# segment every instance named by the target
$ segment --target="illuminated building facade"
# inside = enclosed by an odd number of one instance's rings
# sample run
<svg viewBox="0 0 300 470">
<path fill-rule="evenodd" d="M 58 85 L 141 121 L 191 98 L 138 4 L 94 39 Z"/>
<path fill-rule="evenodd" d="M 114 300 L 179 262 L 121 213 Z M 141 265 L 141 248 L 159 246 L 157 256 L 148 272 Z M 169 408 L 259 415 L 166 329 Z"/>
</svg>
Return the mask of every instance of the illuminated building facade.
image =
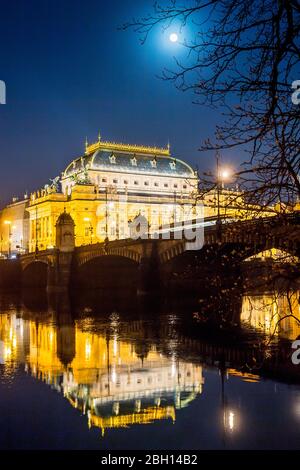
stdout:
<svg viewBox="0 0 300 470">
<path fill-rule="evenodd" d="M 0 213 L 0 258 L 3 254 L 12 253 L 23 253 L 28 250 L 29 234 L 29 214 L 27 210 L 29 203 L 29 199 L 26 197 L 21 201 L 14 199 L 12 203 L 6 206 Z"/>
<path fill-rule="evenodd" d="M 241 316 L 241 322 L 267 334 L 283 337 L 293 340 L 300 335 L 300 327 L 299 320 L 300 316 L 299 295 L 299 291 L 292 291 L 288 294 L 284 294 L 274 291 L 270 291 L 270 293 L 258 294 L 248 294 L 243 296 Z"/>
<path fill-rule="evenodd" d="M 97 142 L 91 145 L 86 144 L 85 153 L 71 162 L 60 176 L 22 201 L 15 201 L 0 212 L 1 253 L 22 253 L 26 251 L 45 250 L 56 246 L 56 224 L 60 215 L 64 212 L 69 213 L 75 224 L 75 245 L 79 246 L 109 240 L 128 238 L 132 236 L 130 226 L 141 217 L 147 225 L 147 232 L 155 233 L 160 227 L 204 217 L 216 217 L 218 213 L 223 217 L 237 217 L 242 218 L 254 215 L 247 209 L 243 210 L 243 198 L 240 192 L 224 188 L 214 189 L 199 198 L 197 173 L 185 162 L 171 156 L 170 148 L 161 148 L 122 144 L 102 141 L 99 137 Z"/>
<path fill-rule="evenodd" d="M 161 225 L 186 219 L 191 219 L 197 215 L 194 203 L 198 180 L 194 170 L 186 163 L 171 156 L 169 148 L 144 147 L 140 146 L 104 142 L 99 139 L 97 143 L 86 147 L 85 154 L 71 162 L 62 174 L 60 180 L 60 189 L 55 184 L 38 191 L 31 195 L 28 209 L 30 220 L 29 251 L 34 251 L 37 245 L 40 250 L 55 246 L 55 225 L 58 217 L 64 210 L 71 215 L 75 223 L 75 246 L 103 241 L 107 238 L 111 240 L 130 237 L 129 223 L 141 215 L 146 219 L 150 230 L 154 231 Z"/>
</svg>

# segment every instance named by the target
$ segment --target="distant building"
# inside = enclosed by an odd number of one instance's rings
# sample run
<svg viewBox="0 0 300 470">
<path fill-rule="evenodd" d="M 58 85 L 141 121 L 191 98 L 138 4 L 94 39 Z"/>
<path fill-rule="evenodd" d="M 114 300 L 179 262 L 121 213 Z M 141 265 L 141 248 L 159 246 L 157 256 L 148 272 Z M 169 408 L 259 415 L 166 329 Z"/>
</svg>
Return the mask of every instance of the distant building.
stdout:
<svg viewBox="0 0 300 470">
<path fill-rule="evenodd" d="M 29 246 L 29 214 L 27 211 L 29 204 L 29 199 L 25 199 L 20 201 L 14 198 L 13 202 L 0 211 L 0 257 L 9 252 L 13 255 L 26 252 Z"/>
</svg>

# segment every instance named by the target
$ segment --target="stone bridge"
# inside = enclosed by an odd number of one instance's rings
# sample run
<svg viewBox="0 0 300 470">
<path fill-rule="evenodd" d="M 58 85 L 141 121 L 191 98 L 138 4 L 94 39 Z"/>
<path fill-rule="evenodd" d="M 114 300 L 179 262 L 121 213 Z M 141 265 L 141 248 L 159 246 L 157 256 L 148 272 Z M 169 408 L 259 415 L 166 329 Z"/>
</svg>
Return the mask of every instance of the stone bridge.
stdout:
<svg viewBox="0 0 300 470">
<path fill-rule="evenodd" d="M 179 260 L 182 266 L 193 259 L 198 264 L 212 264 L 223 258 L 229 263 L 240 262 L 253 255 L 268 249 L 276 248 L 298 257 L 300 256 L 300 213 L 296 212 L 288 215 L 241 221 L 229 221 L 223 224 L 194 222 L 193 227 L 203 231 L 202 242 L 197 250 L 191 249 L 191 242 L 181 235 L 178 227 L 171 227 L 168 233 L 158 234 L 152 238 L 135 240 L 131 239 L 125 239 L 87 245 L 65 250 L 64 247 L 27 254 L 20 257 L 20 263 L 22 268 L 24 285 L 36 285 L 45 284 L 49 290 L 58 290 L 68 288 L 70 284 L 85 287 L 98 287 L 102 284 L 95 280 L 102 278 L 105 282 L 110 275 L 112 282 L 116 286 L 126 280 L 141 292 L 157 288 L 162 273 L 172 272 L 172 263 Z"/>
</svg>

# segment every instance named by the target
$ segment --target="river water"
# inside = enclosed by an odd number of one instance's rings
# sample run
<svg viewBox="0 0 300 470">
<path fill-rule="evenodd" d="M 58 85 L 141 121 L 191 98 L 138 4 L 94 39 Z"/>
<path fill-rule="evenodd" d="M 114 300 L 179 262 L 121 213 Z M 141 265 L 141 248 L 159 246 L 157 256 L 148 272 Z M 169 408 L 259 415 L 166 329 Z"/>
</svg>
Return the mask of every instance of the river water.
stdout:
<svg viewBox="0 0 300 470">
<path fill-rule="evenodd" d="M 300 334 L 300 327 L 293 317 L 286 318 L 275 332 L 278 319 L 292 302 L 293 314 L 299 315 L 299 296 L 296 291 L 290 298 L 272 293 L 246 294 L 241 297 L 240 307 L 242 320 L 241 337 L 221 332 L 216 335 L 198 323 L 194 305 L 180 304 L 180 308 L 163 302 L 140 302 L 134 297 L 119 295 L 115 292 L 95 293 L 78 295 L 74 301 L 66 296 L 50 297 L 45 293 L 27 292 L 16 294 L 0 293 L 0 449 L 214 449 L 300 449 L 300 366 L 293 366 L 289 358 L 290 342 Z M 289 367 L 278 366 L 278 351 L 287 356 L 283 360 Z M 276 361 L 269 360 L 275 355 Z"/>
</svg>

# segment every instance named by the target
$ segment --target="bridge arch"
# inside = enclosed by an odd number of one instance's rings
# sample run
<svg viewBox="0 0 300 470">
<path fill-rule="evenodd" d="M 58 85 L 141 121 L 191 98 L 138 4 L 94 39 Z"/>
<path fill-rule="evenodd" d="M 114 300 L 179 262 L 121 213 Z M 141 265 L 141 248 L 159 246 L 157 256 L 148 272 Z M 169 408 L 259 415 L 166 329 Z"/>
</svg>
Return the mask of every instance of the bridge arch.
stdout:
<svg viewBox="0 0 300 470">
<path fill-rule="evenodd" d="M 89 251 L 82 251 L 77 254 L 77 266 L 81 266 L 88 262 L 101 257 L 116 256 L 129 259 L 136 263 L 140 263 L 141 259 L 141 255 L 138 251 L 131 250 L 126 247 L 111 247 L 99 246 L 101 247 L 94 248 Z"/>
<path fill-rule="evenodd" d="M 118 254 L 116 250 L 113 254 L 109 254 L 96 256 L 87 256 L 80 260 L 82 261 L 76 265 L 72 277 L 71 284 L 81 288 L 114 288 L 112 289 L 121 288 L 132 288 L 138 285 L 139 267 L 139 260 L 134 256 L 124 256 L 123 253 Z"/>
<path fill-rule="evenodd" d="M 41 260 L 37 259 L 26 264 L 22 266 L 22 283 L 23 287 L 47 288 L 48 279 L 48 269 L 49 263 L 45 260 Z"/>
<path fill-rule="evenodd" d="M 282 236 L 276 235 L 270 235 L 260 234 L 246 230 L 243 232 L 224 232 L 219 242 L 215 233 L 208 233 L 205 237 L 204 245 L 198 252 L 207 250 L 210 246 L 212 252 L 217 256 L 226 255 L 236 259 L 236 261 L 242 261 L 261 252 L 272 249 L 276 249 L 298 258 L 300 257 L 299 244 L 298 240 L 292 240 Z M 186 244 L 185 240 L 173 241 L 169 241 L 169 243 L 164 249 L 160 249 L 159 255 L 161 263 L 165 263 L 181 255 L 186 251 Z"/>
<path fill-rule="evenodd" d="M 299 256 L 296 255 L 296 250 L 291 250 L 294 252 L 288 252 L 290 251 L 280 249 L 276 247 L 265 249 L 261 251 L 255 253 L 244 259 L 244 261 L 251 261 L 259 258 L 264 259 L 268 259 L 276 261 L 284 262 L 288 263 L 289 262 L 299 262 Z M 271 250 L 276 250 L 276 252 L 272 253 L 271 254 Z"/>
<path fill-rule="evenodd" d="M 252 257 L 259 255 L 261 253 L 274 249 L 286 254 L 287 256 L 299 258 L 298 244 L 292 240 L 284 239 L 281 237 L 269 237 L 263 240 L 258 237 L 257 239 L 248 237 L 244 240 L 232 240 L 222 244 L 221 248 L 216 250 L 219 255 L 223 254 L 232 260 L 235 260 L 241 262 L 245 261 Z"/>
</svg>

